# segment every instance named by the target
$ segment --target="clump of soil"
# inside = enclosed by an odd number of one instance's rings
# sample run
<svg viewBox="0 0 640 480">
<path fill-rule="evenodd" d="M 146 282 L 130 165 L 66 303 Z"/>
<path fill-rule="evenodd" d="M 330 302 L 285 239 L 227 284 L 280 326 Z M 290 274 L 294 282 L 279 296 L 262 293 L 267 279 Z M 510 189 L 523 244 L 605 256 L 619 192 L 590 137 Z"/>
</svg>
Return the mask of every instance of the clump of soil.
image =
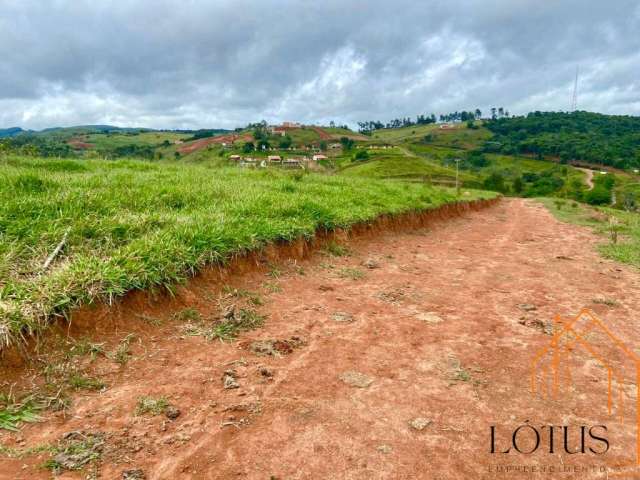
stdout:
<svg viewBox="0 0 640 480">
<path fill-rule="evenodd" d="M 526 327 L 536 329 L 547 335 L 553 335 L 554 331 L 553 324 L 550 322 L 545 322 L 537 318 L 533 317 L 523 316 L 519 319 L 518 323 Z"/>
<path fill-rule="evenodd" d="M 370 269 L 375 269 L 380 268 L 380 263 L 374 259 L 373 258 L 369 258 L 363 262 L 362 265 L 367 268 Z"/>
<path fill-rule="evenodd" d="M 418 314 L 417 313 L 416 318 L 426 323 L 431 324 L 437 324 L 443 322 L 443 321 L 442 317 L 441 317 L 436 314 L 432 312 L 423 312 Z"/>
<path fill-rule="evenodd" d="M 223 380 L 223 389 L 235 389 L 241 387 L 237 381 L 237 375 L 236 371 L 231 369 L 224 372 L 222 380 Z"/>
<path fill-rule="evenodd" d="M 262 356 L 278 356 L 291 354 L 296 349 L 306 344 L 305 341 L 301 338 L 297 336 L 293 336 L 288 339 L 281 340 L 275 339 L 258 340 L 251 343 L 249 348 L 254 354 Z"/>
<path fill-rule="evenodd" d="M 409 426 L 413 429 L 417 431 L 422 431 L 430 425 L 431 425 L 432 421 L 428 419 L 422 417 L 418 417 L 409 421 Z"/>
<path fill-rule="evenodd" d="M 521 309 L 526 312 L 534 311 L 538 309 L 537 308 L 535 305 L 526 303 L 523 303 L 518 305 L 520 309 Z"/>
<path fill-rule="evenodd" d="M 122 479 L 125 480 L 144 480 L 146 479 L 146 475 L 144 473 L 142 469 L 131 469 L 123 471 L 122 475 Z"/>
<path fill-rule="evenodd" d="M 358 388 L 366 388 L 370 386 L 373 382 L 372 378 L 360 372 L 354 371 L 348 371 L 341 374 L 339 379 L 348 385 Z"/>
<path fill-rule="evenodd" d="M 341 323 L 352 323 L 354 320 L 353 314 L 352 316 L 351 314 L 344 312 L 339 311 L 332 314 L 331 318 L 336 322 Z"/>
</svg>

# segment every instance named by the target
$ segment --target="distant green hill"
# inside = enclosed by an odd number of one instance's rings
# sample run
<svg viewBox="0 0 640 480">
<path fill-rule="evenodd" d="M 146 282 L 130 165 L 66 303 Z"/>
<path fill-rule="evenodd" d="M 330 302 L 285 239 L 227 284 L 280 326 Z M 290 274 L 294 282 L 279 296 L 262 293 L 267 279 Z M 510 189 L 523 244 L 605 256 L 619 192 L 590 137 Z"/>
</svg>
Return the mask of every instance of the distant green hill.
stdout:
<svg viewBox="0 0 640 480">
<path fill-rule="evenodd" d="M 494 133 L 493 143 L 487 146 L 493 150 L 508 154 L 525 154 L 558 159 L 564 162 L 580 161 L 626 169 L 640 167 L 640 117 L 628 116 L 618 116 L 579 111 L 570 113 L 558 112 L 533 112 L 521 117 L 504 118 L 488 121 L 485 126 Z"/>
<path fill-rule="evenodd" d="M 12 128 L 0 129 L 0 138 L 12 137 L 21 133 L 25 131 L 22 128 L 18 127 L 10 127 Z"/>
</svg>

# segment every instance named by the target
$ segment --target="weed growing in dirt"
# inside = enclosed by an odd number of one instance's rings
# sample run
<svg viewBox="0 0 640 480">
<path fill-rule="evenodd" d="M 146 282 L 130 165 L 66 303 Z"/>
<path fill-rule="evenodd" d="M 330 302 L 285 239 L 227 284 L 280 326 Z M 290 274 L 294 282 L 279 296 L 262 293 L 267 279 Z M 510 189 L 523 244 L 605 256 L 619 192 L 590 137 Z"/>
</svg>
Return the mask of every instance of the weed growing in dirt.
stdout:
<svg viewBox="0 0 640 480">
<path fill-rule="evenodd" d="M 78 374 L 74 374 L 69 378 L 68 382 L 70 387 L 76 390 L 93 390 L 97 391 L 106 388 L 106 384 L 97 378 L 84 376 Z"/>
<path fill-rule="evenodd" d="M 264 324 L 264 317 L 251 308 L 242 308 L 238 309 L 232 308 L 221 320 L 210 323 L 203 322 L 195 323 L 190 323 L 185 326 L 184 331 L 187 335 L 194 336 L 202 336 L 209 340 L 217 339 L 221 341 L 229 341 L 233 340 L 243 331 L 252 330 L 258 328 Z"/>
<path fill-rule="evenodd" d="M 346 267 L 339 270 L 338 276 L 342 278 L 346 278 L 354 280 L 358 280 L 363 278 L 365 274 L 362 270 L 355 268 Z"/>
<path fill-rule="evenodd" d="M 263 301 L 259 294 L 250 291 L 245 289 L 239 289 L 228 286 L 223 287 L 223 291 L 227 296 L 248 300 L 252 305 L 259 306 L 263 304 Z"/>
<path fill-rule="evenodd" d="M 187 308 L 177 312 L 173 315 L 173 319 L 179 321 L 197 321 L 201 319 L 201 315 L 196 309 L 192 308 Z"/>
<path fill-rule="evenodd" d="M 12 431 L 17 431 L 21 423 L 32 423 L 40 420 L 38 413 L 42 407 L 35 402 L 30 397 L 20 402 L 16 402 L 12 397 L 8 395 L 0 394 L 0 429 Z"/>
<path fill-rule="evenodd" d="M 279 279 L 282 274 L 282 272 L 277 266 L 271 265 L 270 264 L 269 269 L 269 271 L 265 274 L 268 276 L 275 279 Z"/>
<path fill-rule="evenodd" d="M 282 287 L 275 282 L 266 282 L 262 285 L 264 289 L 271 293 L 277 293 L 282 291 Z"/>
<path fill-rule="evenodd" d="M 164 413 L 169 406 L 169 403 L 166 398 L 162 397 L 157 398 L 144 396 L 139 398 L 136 407 L 135 414 L 139 416 L 141 415 L 150 414 L 154 416 L 159 415 Z"/>
<path fill-rule="evenodd" d="M 112 359 L 112 360 L 121 365 L 125 365 L 128 361 L 131 355 L 130 350 L 130 344 L 137 337 L 133 334 L 129 334 L 124 338 L 121 341 L 114 351 L 108 354 L 108 358 Z"/>
<path fill-rule="evenodd" d="M 55 475 L 59 475 L 63 470 L 79 470 L 101 458 L 105 442 L 105 436 L 102 432 L 94 433 L 78 431 L 74 431 L 64 435 L 53 450 L 54 457 L 46 462 L 43 467 L 50 469 Z"/>
<path fill-rule="evenodd" d="M 144 314 L 136 314 L 136 317 L 139 318 L 149 325 L 157 327 L 163 324 L 163 323 L 162 319 Z"/>
<path fill-rule="evenodd" d="M 33 447 L 19 448 L 7 447 L 3 445 L 0 445 L 0 456 L 4 456 L 10 458 L 15 458 L 19 459 L 42 453 L 55 451 L 55 447 L 49 444 L 44 444 Z"/>
<path fill-rule="evenodd" d="M 459 359 L 453 355 L 448 358 L 448 377 L 451 382 L 450 385 L 454 385 L 458 382 L 469 382 L 476 386 L 482 384 L 482 381 L 474 378 L 472 374 L 475 373 L 481 373 L 482 370 L 475 368 L 467 368 L 463 367 Z"/>
<path fill-rule="evenodd" d="M 222 341 L 227 341 L 235 339 L 240 332 L 251 330 L 261 327 L 264 323 L 264 316 L 258 314 L 255 310 L 247 309 L 241 309 L 233 315 L 233 316 L 215 324 L 206 336 L 209 340 L 218 339 Z"/>
<path fill-rule="evenodd" d="M 73 341 L 71 347 L 67 351 L 67 357 L 90 355 L 93 360 L 99 355 L 105 355 L 106 353 L 104 349 L 104 343 L 95 343 L 91 342 L 86 339 L 80 339 L 82 340 Z"/>
<path fill-rule="evenodd" d="M 331 255 L 339 257 L 346 256 L 350 255 L 350 250 L 345 246 L 341 245 L 334 241 L 331 241 L 325 246 L 324 251 Z"/>
</svg>

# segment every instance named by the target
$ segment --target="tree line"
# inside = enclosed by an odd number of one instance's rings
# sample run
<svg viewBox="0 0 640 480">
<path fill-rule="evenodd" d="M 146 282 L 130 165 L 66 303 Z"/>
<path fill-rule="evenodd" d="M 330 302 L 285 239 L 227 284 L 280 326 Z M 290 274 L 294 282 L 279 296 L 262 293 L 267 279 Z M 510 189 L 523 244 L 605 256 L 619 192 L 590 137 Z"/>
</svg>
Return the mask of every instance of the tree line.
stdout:
<svg viewBox="0 0 640 480">
<path fill-rule="evenodd" d="M 437 117 L 434 113 L 428 114 L 421 114 L 416 116 L 415 120 L 410 117 L 402 118 L 396 118 L 386 122 L 382 122 L 378 120 L 371 120 L 358 122 L 359 132 L 365 134 L 371 134 L 373 131 L 381 129 L 391 129 L 436 123 L 437 121 L 444 122 L 472 122 L 482 118 L 482 112 L 478 107 L 477 109 L 466 111 L 466 110 L 440 114 Z M 491 115 L 491 119 L 499 119 L 509 117 L 509 111 L 501 107 L 493 107 L 490 109 Z"/>
<path fill-rule="evenodd" d="M 526 154 L 540 158 L 549 157 L 559 159 L 563 164 L 581 161 L 620 168 L 640 168 L 640 117 L 607 115 L 582 111 L 570 112 L 544 112 L 536 111 L 525 116 L 497 118 L 489 121 L 485 125 L 495 134 L 484 150 L 508 154 Z"/>
</svg>

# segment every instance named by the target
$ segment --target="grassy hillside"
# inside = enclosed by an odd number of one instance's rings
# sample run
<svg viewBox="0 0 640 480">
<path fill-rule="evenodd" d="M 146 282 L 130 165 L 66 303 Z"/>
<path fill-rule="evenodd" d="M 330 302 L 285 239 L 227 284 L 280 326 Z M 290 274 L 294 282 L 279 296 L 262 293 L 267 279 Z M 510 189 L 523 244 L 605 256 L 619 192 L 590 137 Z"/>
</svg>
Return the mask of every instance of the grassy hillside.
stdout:
<svg viewBox="0 0 640 480">
<path fill-rule="evenodd" d="M 455 178 L 455 167 L 449 168 L 417 156 L 411 156 L 403 151 L 389 152 L 383 151 L 379 153 L 370 153 L 370 160 L 349 162 L 340 172 L 342 175 L 368 177 L 373 178 L 414 179 L 438 181 L 445 180 L 449 183 Z M 460 181 L 466 181 L 474 180 L 473 176 L 460 171 Z"/>
<path fill-rule="evenodd" d="M 532 112 L 525 117 L 503 118 L 488 122 L 487 127 L 495 134 L 496 148 L 506 154 L 523 153 L 554 158 L 569 162 L 576 160 L 622 168 L 640 168 L 640 117 L 606 115 L 587 112 Z"/>
<path fill-rule="evenodd" d="M 0 159 L 0 345 L 13 341 L 23 333 L 37 331 L 46 325 L 46 317 L 98 298 L 114 298 L 130 290 L 172 286 L 206 264 L 222 262 L 234 253 L 257 248 L 271 241 L 310 235 L 318 228 L 346 227 L 356 222 L 370 220 L 383 213 L 395 213 L 418 209 L 432 208 L 456 199 L 449 191 L 419 185 L 268 170 L 250 171 L 234 168 L 213 168 L 208 164 L 177 162 L 155 163 L 138 160 L 52 160 L 9 156 Z M 64 250 L 44 272 L 42 264 L 64 236 L 69 234 Z"/>
<path fill-rule="evenodd" d="M 109 150 L 118 147 L 129 145 L 137 145 L 158 146 L 163 144 L 163 142 L 168 142 L 172 143 L 177 140 L 183 140 L 193 135 L 170 132 L 152 132 L 130 133 L 119 133 L 86 134 L 78 138 L 84 142 L 89 143 L 94 145 L 97 150 Z"/>
</svg>

